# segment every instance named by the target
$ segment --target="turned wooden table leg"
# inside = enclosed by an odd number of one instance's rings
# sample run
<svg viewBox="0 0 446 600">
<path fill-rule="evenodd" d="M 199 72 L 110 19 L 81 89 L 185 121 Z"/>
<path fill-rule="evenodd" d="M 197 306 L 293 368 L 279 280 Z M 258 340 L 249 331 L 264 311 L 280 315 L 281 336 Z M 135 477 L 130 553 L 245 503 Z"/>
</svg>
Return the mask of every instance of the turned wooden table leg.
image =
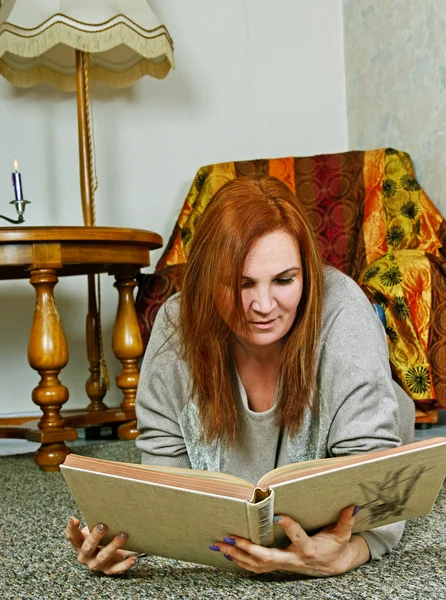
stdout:
<svg viewBox="0 0 446 600">
<path fill-rule="evenodd" d="M 64 423 L 60 413 L 61 406 L 68 400 L 69 394 L 68 389 L 62 385 L 58 378 L 58 374 L 68 361 L 68 349 L 66 340 L 54 300 L 53 289 L 58 281 L 55 269 L 36 269 L 31 271 L 31 277 L 30 282 L 36 290 L 36 304 L 28 346 L 28 356 L 29 364 L 40 374 L 41 379 L 37 387 L 32 391 L 32 401 L 41 408 L 43 414 L 38 424 L 42 444 L 36 453 L 34 459 L 41 469 L 45 471 L 56 471 L 70 451 L 63 440 L 75 439 L 77 435 L 75 430 L 64 428 Z"/>
<path fill-rule="evenodd" d="M 139 379 L 138 361 L 142 356 L 144 351 L 142 339 L 137 320 L 133 292 L 136 285 L 134 274 L 117 274 L 115 283 L 119 296 L 118 308 L 113 333 L 113 350 L 116 357 L 121 361 L 123 368 L 116 380 L 117 386 L 123 391 L 124 397 L 120 407 L 124 410 L 134 409 L 135 405 L 136 392 Z M 138 434 L 135 420 L 121 425 L 118 429 L 118 436 L 122 439 L 135 439 Z"/>
<path fill-rule="evenodd" d="M 85 387 L 87 395 L 90 399 L 90 403 L 87 408 L 88 411 L 97 411 L 108 410 L 103 400 L 107 390 L 106 385 L 101 376 L 100 325 L 95 292 L 95 278 L 94 274 L 88 274 L 88 280 L 89 299 L 86 326 L 87 354 L 90 366 L 90 376 L 87 381 Z"/>
</svg>

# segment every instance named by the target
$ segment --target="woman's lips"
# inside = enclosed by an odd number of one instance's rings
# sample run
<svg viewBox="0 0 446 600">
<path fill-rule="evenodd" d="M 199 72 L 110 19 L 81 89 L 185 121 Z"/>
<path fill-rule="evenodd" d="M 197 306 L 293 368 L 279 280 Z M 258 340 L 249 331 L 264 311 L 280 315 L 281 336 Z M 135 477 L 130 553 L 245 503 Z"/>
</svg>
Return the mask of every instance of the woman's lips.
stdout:
<svg viewBox="0 0 446 600">
<path fill-rule="evenodd" d="M 265 321 L 251 322 L 251 324 L 255 327 L 259 329 L 266 330 L 271 328 L 274 324 L 276 319 L 270 319 L 272 320 Z"/>
</svg>

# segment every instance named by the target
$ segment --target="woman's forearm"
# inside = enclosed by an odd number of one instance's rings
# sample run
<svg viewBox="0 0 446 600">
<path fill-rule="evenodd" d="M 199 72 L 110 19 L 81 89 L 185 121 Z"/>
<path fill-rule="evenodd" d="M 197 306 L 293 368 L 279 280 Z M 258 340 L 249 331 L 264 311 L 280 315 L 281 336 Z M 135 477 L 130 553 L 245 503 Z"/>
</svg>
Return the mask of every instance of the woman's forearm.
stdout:
<svg viewBox="0 0 446 600">
<path fill-rule="evenodd" d="M 353 535 L 349 543 L 351 547 L 352 553 L 352 561 L 350 570 L 351 570 L 364 564 L 369 561 L 371 557 L 369 547 L 367 543 L 364 538 L 358 535 Z"/>
</svg>

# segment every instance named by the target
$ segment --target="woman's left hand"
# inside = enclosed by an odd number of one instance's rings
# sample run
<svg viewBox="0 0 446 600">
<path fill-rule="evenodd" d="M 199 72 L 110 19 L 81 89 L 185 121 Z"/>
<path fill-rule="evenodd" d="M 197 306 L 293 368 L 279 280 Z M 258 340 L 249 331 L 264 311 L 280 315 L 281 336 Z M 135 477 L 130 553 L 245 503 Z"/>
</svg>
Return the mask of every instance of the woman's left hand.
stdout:
<svg viewBox="0 0 446 600">
<path fill-rule="evenodd" d="M 352 530 L 355 520 L 353 514 L 355 510 L 354 505 L 342 510 L 338 522 L 334 525 L 325 528 L 313 536 L 308 536 L 300 525 L 287 516 L 281 515 L 277 522 L 284 530 L 292 543 L 285 549 L 268 548 L 253 543 L 246 539 L 235 536 L 228 538 L 224 538 L 224 542 L 216 542 L 213 548 L 219 548 L 227 558 L 239 566 L 255 573 L 264 573 L 276 570 L 284 570 L 315 577 L 323 577 L 343 574 L 368 561 L 370 557 L 368 546 L 362 536 L 352 535 Z"/>
</svg>

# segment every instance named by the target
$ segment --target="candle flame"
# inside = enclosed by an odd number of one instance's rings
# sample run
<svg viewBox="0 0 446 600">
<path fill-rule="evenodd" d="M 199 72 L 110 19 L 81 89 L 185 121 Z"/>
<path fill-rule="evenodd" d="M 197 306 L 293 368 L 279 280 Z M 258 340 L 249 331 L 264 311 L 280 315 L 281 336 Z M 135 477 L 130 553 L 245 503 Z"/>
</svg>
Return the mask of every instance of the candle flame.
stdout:
<svg viewBox="0 0 446 600">
<path fill-rule="evenodd" d="M 14 161 L 14 167 L 15 171 L 18 171 L 18 162 L 16 158 Z"/>
</svg>

